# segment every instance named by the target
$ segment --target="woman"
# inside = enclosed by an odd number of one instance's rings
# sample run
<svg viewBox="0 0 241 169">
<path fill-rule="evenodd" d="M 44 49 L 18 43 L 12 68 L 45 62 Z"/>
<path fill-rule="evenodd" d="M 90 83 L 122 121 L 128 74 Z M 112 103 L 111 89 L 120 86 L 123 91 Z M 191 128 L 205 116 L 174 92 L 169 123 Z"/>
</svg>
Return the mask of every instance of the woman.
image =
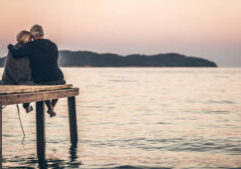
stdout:
<svg viewBox="0 0 241 169">
<path fill-rule="evenodd" d="M 33 82 L 31 80 L 31 72 L 29 58 L 30 57 L 26 56 L 22 58 L 14 58 L 9 52 L 7 57 L 5 69 L 2 78 L 2 83 L 6 85 L 26 85 L 33 84 Z M 23 30 L 17 36 L 17 42 L 14 47 L 16 49 L 22 48 L 25 44 L 31 41 L 31 36 L 30 32 Z M 27 113 L 33 110 L 33 107 L 28 103 L 24 103 L 23 106 Z"/>
</svg>

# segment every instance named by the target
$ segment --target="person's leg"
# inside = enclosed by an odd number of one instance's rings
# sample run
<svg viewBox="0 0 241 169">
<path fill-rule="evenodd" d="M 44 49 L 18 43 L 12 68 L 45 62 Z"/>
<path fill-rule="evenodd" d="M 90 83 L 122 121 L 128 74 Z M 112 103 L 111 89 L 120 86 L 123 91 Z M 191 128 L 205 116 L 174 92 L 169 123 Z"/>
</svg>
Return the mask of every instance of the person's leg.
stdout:
<svg viewBox="0 0 241 169">
<path fill-rule="evenodd" d="M 23 103 L 23 106 L 25 109 L 29 107 L 30 105 L 30 103 Z"/>
<path fill-rule="evenodd" d="M 23 107 L 26 111 L 26 113 L 28 113 L 32 111 L 33 111 L 33 107 L 29 105 L 31 104 L 29 103 L 25 103 L 24 102 Z"/>
<path fill-rule="evenodd" d="M 47 107 L 48 108 L 47 113 L 51 115 L 49 116 L 52 117 L 56 116 L 56 113 L 54 111 L 54 107 L 52 106 L 52 102 L 50 100 L 46 100 L 45 103 Z"/>
<path fill-rule="evenodd" d="M 55 107 L 58 101 L 58 99 L 53 99 L 52 102 L 52 106 Z"/>
</svg>

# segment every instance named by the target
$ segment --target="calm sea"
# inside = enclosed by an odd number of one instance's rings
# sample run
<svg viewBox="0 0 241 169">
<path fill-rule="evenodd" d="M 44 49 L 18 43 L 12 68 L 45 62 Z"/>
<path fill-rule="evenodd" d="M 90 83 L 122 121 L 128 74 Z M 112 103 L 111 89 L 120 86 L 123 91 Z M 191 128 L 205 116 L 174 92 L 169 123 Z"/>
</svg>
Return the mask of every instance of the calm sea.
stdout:
<svg viewBox="0 0 241 169">
<path fill-rule="evenodd" d="M 69 140 L 69 131 L 66 99 L 61 99 L 56 109 L 57 114 L 55 118 L 46 117 L 47 159 L 47 168 L 115 168 L 119 169 L 160 168 L 241 168 L 241 68 L 63 68 L 67 81 L 80 89 L 80 94 L 77 98 L 79 143 L 77 147 L 71 147 Z M 8 168 L 38 168 L 35 149 L 36 138 L 35 133 L 35 113 L 26 114 L 21 108 L 21 115 L 26 135 L 24 141 L 18 118 L 16 106 L 8 106 L 3 111 L 3 150 L 4 160 L 3 167 Z M 1 74 L 4 69 L 0 69 Z"/>
</svg>

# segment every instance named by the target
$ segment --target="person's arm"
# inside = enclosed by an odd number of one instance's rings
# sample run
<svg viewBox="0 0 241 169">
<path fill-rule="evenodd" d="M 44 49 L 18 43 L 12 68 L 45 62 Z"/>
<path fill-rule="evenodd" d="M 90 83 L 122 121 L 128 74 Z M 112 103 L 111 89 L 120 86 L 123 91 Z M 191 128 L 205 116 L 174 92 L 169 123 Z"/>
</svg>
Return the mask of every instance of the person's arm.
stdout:
<svg viewBox="0 0 241 169">
<path fill-rule="evenodd" d="M 27 44 L 24 46 L 18 49 L 15 49 L 13 45 L 9 44 L 11 45 L 8 45 L 9 52 L 10 52 L 12 56 L 16 58 L 20 58 L 26 56 L 30 56 L 30 51 L 31 53 L 30 49 L 30 45 L 28 44 Z"/>
</svg>

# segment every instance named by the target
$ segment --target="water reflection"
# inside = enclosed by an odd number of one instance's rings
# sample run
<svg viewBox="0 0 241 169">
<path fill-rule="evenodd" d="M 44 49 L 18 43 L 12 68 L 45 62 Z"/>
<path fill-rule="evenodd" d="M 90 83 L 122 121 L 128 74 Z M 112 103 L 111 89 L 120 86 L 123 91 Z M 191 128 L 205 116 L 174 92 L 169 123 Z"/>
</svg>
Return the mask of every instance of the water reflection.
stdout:
<svg viewBox="0 0 241 169">
<path fill-rule="evenodd" d="M 70 160 L 71 161 L 67 162 L 64 160 L 63 160 L 56 158 L 53 159 L 41 160 L 39 158 L 38 163 L 38 167 L 41 169 L 45 169 L 49 168 L 54 169 L 59 169 L 68 167 L 69 168 L 79 168 L 79 167 L 81 164 L 81 162 L 78 162 L 77 159 L 78 158 L 77 154 L 78 150 L 77 143 L 76 144 L 72 144 L 69 149 Z"/>
<path fill-rule="evenodd" d="M 79 168 L 79 167 L 82 163 L 77 161 L 78 158 L 77 153 L 78 152 L 77 143 L 76 144 L 72 144 L 70 147 L 69 151 L 70 155 L 70 167 L 73 168 Z"/>
<path fill-rule="evenodd" d="M 36 159 L 34 154 L 30 157 L 25 158 L 27 157 L 16 156 L 11 159 L 4 159 L 7 160 L 7 163 L 21 162 L 22 160 L 23 164 L 21 166 L 7 167 L 6 168 L 11 169 L 16 168 L 33 169 L 37 167 L 37 168 L 42 169 L 54 169 L 73 168 L 79 168 L 82 163 L 76 159 L 78 159 L 78 158 L 77 154 L 78 150 L 77 144 L 74 144 L 70 146 L 69 151 L 69 161 L 65 160 L 66 159 L 52 158 L 48 158 L 44 160 L 42 159 Z M 2 168 L 5 169 L 5 168 L 6 167 Z"/>
</svg>

